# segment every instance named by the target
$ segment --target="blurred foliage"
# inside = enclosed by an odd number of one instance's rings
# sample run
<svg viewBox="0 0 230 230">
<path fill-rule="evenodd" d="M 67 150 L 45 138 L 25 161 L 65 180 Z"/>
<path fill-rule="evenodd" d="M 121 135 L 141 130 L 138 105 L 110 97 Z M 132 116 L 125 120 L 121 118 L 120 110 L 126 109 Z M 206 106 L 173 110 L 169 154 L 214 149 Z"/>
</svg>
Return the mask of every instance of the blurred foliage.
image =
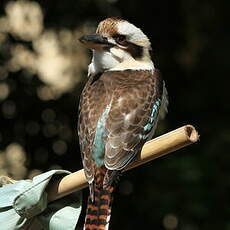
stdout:
<svg viewBox="0 0 230 230">
<path fill-rule="evenodd" d="M 229 65 L 228 54 L 230 50 L 227 28 L 229 1 L 200 1 L 196 0 L 180 1 L 154 1 L 151 6 L 149 1 L 127 0 L 85 0 L 13 1 L 1 0 L 0 5 L 0 173 L 12 176 L 16 179 L 28 178 L 53 168 L 62 168 L 75 171 L 82 168 L 76 131 L 78 99 L 86 79 L 87 65 L 90 61 L 89 52 L 80 46 L 77 39 L 83 34 L 93 31 L 98 22 L 108 16 L 121 16 L 143 29 L 151 40 L 155 56 L 155 64 L 161 71 L 166 82 L 170 98 L 169 113 L 165 121 L 160 123 L 157 135 L 189 123 L 193 124 L 200 131 L 201 139 L 199 143 L 124 174 L 117 191 L 112 214 L 111 229 L 142 229 L 146 228 L 161 229 L 199 230 L 230 229 L 230 169 L 229 165 L 230 157 L 228 150 L 230 142 L 229 116 L 228 89 Z"/>
</svg>

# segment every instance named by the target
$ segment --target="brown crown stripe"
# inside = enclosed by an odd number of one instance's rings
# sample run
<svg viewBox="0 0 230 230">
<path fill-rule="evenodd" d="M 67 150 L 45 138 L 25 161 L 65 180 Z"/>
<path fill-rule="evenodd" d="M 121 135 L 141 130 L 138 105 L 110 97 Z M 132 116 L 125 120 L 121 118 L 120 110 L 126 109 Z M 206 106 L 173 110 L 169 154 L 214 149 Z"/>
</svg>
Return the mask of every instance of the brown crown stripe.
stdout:
<svg viewBox="0 0 230 230">
<path fill-rule="evenodd" d="M 112 18 L 108 18 L 100 22 L 96 31 L 97 33 L 101 33 L 116 34 L 117 32 L 117 24 L 119 21 L 123 21 L 123 19 L 115 17 L 110 17 Z"/>
</svg>

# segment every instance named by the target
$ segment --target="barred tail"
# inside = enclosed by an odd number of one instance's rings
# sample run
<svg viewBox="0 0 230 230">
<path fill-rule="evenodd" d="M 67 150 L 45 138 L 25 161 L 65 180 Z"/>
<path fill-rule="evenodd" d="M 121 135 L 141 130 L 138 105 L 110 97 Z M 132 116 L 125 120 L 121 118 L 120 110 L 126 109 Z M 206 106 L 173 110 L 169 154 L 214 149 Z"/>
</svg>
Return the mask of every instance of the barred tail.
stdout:
<svg viewBox="0 0 230 230">
<path fill-rule="evenodd" d="M 87 208 L 85 221 L 84 230 L 107 230 L 109 226 L 109 222 L 111 213 L 111 209 L 113 197 L 112 198 L 113 187 L 111 186 L 107 186 L 109 187 L 99 189 L 95 188 L 94 191 L 94 198 L 93 202 L 91 198 L 89 195 Z"/>
</svg>

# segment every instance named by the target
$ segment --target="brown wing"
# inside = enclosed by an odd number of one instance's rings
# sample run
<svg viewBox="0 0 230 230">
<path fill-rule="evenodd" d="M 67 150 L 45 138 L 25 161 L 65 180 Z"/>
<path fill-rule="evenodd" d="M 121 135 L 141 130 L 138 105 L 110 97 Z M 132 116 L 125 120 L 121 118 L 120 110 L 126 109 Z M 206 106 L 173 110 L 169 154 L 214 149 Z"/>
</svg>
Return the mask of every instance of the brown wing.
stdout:
<svg viewBox="0 0 230 230">
<path fill-rule="evenodd" d="M 152 135 L 156 125 L 161 102 L 163 84 L 159 76 L 159 71 L 134 71 L 128 70 L 126 71 L 122 71 L 114 72 L 112 77 L 113 79 L 111 84 L 110 82 L 111 91 L 113 88 L 112 102 L 110 112 L 109 111 L 106 127 L 108 133 L 106 141 L 104 163 L 107 168 L 111 170 L 120 170 L 126 166 L 136 155 L 141 149 L 150 134 Z M 106 83 L 107 90 L 110 90 Z M 112 179 L 111 177 L 106 180 Z M 109 183 L 108 181 L 104 183 Z"/>
<path fill-rule="evenodd" d="M 83 164 L 86 177 L 89 183 L 93 182 L 95 171 L 94 173 L 95 168 L 94 163 L 91 152 L 95 134 L 95 128 L 98 120 L 106 105 L 106 93 L 105 89 L 104 84 L 101 80 L 95 80 L 95 77 L 91 77 L 87 83 L 82 93 L 80 100 L 79 108 L 78 129 L 79 140 L 81 151 Z"/>
<path fill-rule="evenodd" d="M 135 156 L 141 149 L 148 136 L 154 129 L 157 119 L 162 91 L 162 82 L 159 77 L 158 71 L 138 71 L 129 70 L 125 71 L 117 71 L 105 72 L 97 79 L 90 79 L 83 91 L 80 102 L 80 109 L 78 126 L 78 130 L 81 149 L 86 178 L 91 183 L 94 178 L 96 165 L 92 156 L 94 147 L 96 128 L 105 108 L 110 108 L 104 125 L 105 135 L 101 144 L 105 144 L 104 163 L 107 169 L 116 171 L 125 167 Z M 107 175 L 104 182 L 106 184 L 111 182 L 114 174 L 110 171 Z M 152 113 L 153 109 L 155 109 L 155 113 Z"/>
</svg>

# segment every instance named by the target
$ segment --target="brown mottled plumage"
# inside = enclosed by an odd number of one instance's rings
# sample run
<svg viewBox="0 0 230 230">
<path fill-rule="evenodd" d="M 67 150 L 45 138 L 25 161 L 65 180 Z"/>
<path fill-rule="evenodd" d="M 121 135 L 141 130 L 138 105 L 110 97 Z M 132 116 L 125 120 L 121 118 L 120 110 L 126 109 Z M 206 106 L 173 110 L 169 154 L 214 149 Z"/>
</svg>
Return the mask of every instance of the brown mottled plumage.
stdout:
<svg viewBox="0 0 230 230">
<path fill-rule="evenodd" d="M 138 134 L 144 134 L 144 130 L 143 128 L 150 118 L 152 105 L 156 100 L 162 96 L 162 81 L 157 70 L 151 71 L 145 71 L 140 76 L 139 71 L 125 70 L 127 71 L 120 71 L 106 72 L 101 75 L 99 79 L 93 82 L 94 77 L 91 77 L 85 87 L 82 94 L 80 103 L 79 126 L 79 134 L 81 151 L 84 155 L 83 160 L 88 181 L 92 181 L 94 177 L 96 166 L 92 158 L 92 147 L 97 123 L 99 118 L 107 105 L 112 104 L 106 122 L 106 129 L 108 134 L 105 140 L 106 143 L 104 157 L 105 162 L 104 163 L 107 168 L 117 170 L 122 169 L 140 150 L 145 141 L 140 139 Z M 104 181 L 105 185 L 114 178 L 108 178 L 108 181 Z"/>
<path fill-rule="evenodd" d="M 101 179 L 101 184 L 108 185 L 112 184 L 117 171 L 123 169 L 140 151 L 146 139 L 140 139 L 139 135 L 145 134 L 144 127 L 150 118 L 152 106 L 156 100 L 162 97 L 163 86 L 157 70 L 151 71 L 145 71 L 140 76 L 139 71 L 125 70 L 127 71 L 116 71 L 103 73 L 98 80 L 94 81 L 94 77 L 90 78 L 83 91 L 80 104 L 79 125 L 79 136 L 85 173 L 88 181 L 93 181 L 97 173 L 97 167 L 92 157 L 93 142 L 94 142 L 96 126 L 99 118 L 105 109 L 107 105 L 111 105 L 106 122 L 107 135 L 105 141 L 104 163 L 105 167 L 103 167 L 105 174 Z M 92 201 L 89 199 L 88 212 L 92 206 Z M 89 226 L 89 220 L 91 215 L 86 216 L 87 226 Z M 100 194 L 96 185 L 94 195 Z M 108 213 L 112 212 L 109 207 Z"/>
<path fill-rule="evenodd" d="M 151 138 L 155 130 L 160 110 L 165 100 L 165 88 L 158 70 L 155 69 L 150 57 L 149 52 L 151 49 L 151 45 L 147 37 L 141 30 L 125 20 L 117 18 L 107 18 L 98 25 L 97 34 L 84 36 L 79 39 L 85 46 L 93 50 L 93 58 L 89 68 L 89 79 L 82 93 L 80 101 L 78 127 L 79 140 L 80 144 L 83 164 L 86 177 L 89 183 L 90 191 L 85 222 L 84 230 L 107 230 L 111 211 L 112 200 L 112 193 L 114 190 L 114 183 L 117 179 L 120 173 L 137 155 L 146 141 Z"/>
</svg>

